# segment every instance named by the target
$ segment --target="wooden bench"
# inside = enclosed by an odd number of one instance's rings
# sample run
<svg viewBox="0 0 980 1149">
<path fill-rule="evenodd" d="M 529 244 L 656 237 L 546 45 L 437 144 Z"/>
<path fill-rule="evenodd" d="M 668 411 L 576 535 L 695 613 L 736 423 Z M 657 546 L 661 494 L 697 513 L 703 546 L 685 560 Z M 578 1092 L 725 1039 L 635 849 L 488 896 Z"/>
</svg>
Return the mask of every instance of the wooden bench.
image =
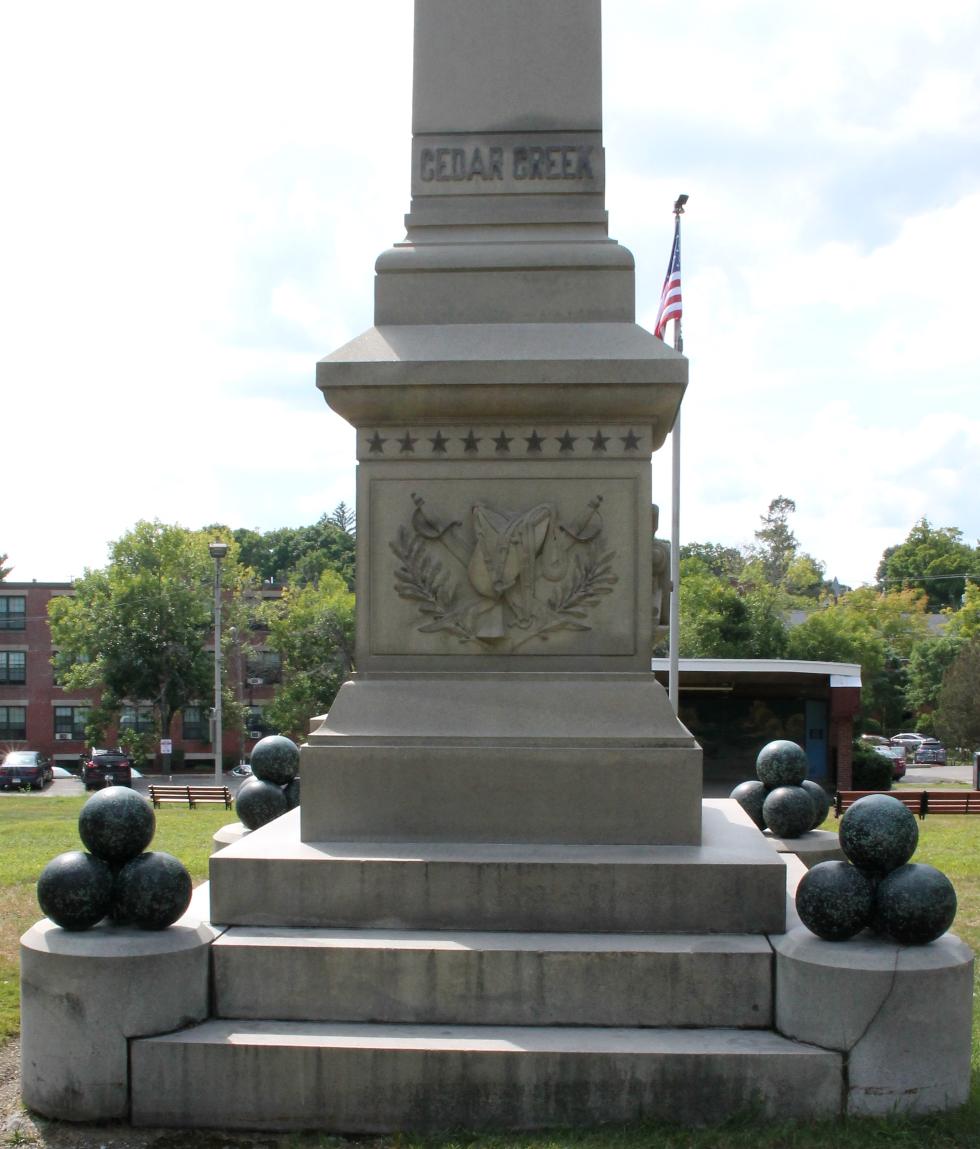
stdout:
<svg viewBox="0 0 980 1149">
<path fill-rule="evenodd" d="M 227 808 L 231 808 L 234 799 L 229 788 L 221 786 L 169 785 L 150 784 L 148 790 L 153 806 L 158 807 L 164 803 L 185 803 L 192 809 L 200 803 L 221 803 Z"/>
<path fill-rule="evenodd" d="M 881 791 L 838 791 L 835 798 L 835 817 L 839 818 L 846 809 L 861 798 L 873 793 L 887 793 L 901 802 L 922 820 L 929 814 L 980 814 L 980 790 L 952 790 L 894 790 L 885 792 Z"/>
</svg>

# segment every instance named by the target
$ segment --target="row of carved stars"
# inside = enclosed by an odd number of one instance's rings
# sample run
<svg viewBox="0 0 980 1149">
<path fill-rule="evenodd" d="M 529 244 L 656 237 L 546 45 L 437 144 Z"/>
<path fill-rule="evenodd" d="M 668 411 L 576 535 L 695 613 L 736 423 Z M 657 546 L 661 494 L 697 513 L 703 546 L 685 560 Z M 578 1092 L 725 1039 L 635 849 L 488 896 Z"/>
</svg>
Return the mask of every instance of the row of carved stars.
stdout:
<svg viewBox="0 0 980 1149">
<path fill-rule="evenodd" d="M 479 443 L 486 441 L 493 444 L 496 453 L 511 454 L 511 443 L 520 438 L 526 441 L 526 454 L 542 453 L 547 439 L 552 438 L 559 444 L 559 453 L 573 453 L 577 442 L 581 439 L 591 444 L 592 452 L 607 452 L 609 443 L 614 439 L 620 439 L 624 451 L 637 451 L 643 435 L 637 435 L 631 428 L 626 435 L 607 436 L 597 429 L 594 435 L 574 436 L 567 429 L 562 436 L 541 436 L 534 429 L 529 436 L 508 436 L 503 429 L 498 436 L 477 436 L 471 428 L 466 436 L 459 438 L 465 452 L 473 454 L 480 452 Z M 408 430 L 403 436 L 389 439 L 376 432 L 366 441 L 371 454 L 383 454 L 385 444 L 390 441 L 399 444 L 399 454 L 414 454 L 417 443 L 422 441 L 420 437 L 413 437 Z M 437 431 L 434 437 L 427 437 L 433 454 L 447 454 L 451 440 Z"/>
</svg>

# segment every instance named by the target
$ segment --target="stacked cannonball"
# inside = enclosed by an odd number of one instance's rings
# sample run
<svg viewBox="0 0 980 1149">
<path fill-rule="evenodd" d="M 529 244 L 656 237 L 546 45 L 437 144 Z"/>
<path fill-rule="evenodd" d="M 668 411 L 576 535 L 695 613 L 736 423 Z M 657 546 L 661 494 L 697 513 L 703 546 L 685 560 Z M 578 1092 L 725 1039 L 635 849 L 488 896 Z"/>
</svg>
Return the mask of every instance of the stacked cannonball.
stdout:
<svg viewBox="0 0 980 1149">
<path fill-rule="evenodd" d="M 36 889 L 42 912 L 57 925 L 68 930 L 85 930 L 108 918 L 118 925 L 130 925 L 149 930 L 165 929 L 182 916 L 191 901 L 192 879 L 183 864 L 169 853 L 146 851 L 154 835 L 156 822 L 153 809 L 147 800 L 129 788 L 111 787 L 94 794 L 81 809 L 78 822 L 79 834 L 87 851 L 69 851 L 56 856 L 42 871 Z"/>
<path fill-rule="evenodd" d="M 776 740 L 764 746 L 757 757 L 756 765 L 757 779 L 745 781 L 734 788 L 731 795 L 761 830 L 769 829 L 778 838 L 796 838 L 820 825 L 829 813 L 830 799 L 822 787 L 806 778 L 808 763 L 805 751 L 796 743 L 786 740 Z"/>
<path fill-rule="evenodd" d="M 256 829 L 299 805 L 299 777 L 300 751 L 295 743 L 282 735 L 271 735 L 262 739 L 254 746 L 250 758 L 252 777 L 242 784 L 236 797 L 236 811 L 242 824 L 250 830 Z"/>
<path fill-rule="evenodd" d="M 871 930 L 901 944 L 926 944 L 943 935 L 953 922 L 957 907 L 956 893 L 948 877 L 933 866 L 909 862 L 918 844 L 918 828 L 914 814 L 893 796 L 883 793 L 864 796 L 849 807 L 842 817 L 839 830 L 840 847 L 848 860 L 823 862 L 810 869 L 801 881 L 796 894 L 797 911 L 803 924 L 819 937 L 832 941 L 844 941 L 870 926 Z"/>
</svg>

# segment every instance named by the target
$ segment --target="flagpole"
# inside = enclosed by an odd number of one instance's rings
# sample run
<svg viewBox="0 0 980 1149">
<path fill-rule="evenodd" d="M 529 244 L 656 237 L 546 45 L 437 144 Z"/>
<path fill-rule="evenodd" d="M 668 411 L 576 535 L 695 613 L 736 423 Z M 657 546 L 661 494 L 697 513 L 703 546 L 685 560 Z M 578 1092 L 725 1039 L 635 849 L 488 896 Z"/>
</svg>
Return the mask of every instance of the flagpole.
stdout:
<svg viewBox="0 0 980 1149">
<path fill-rule="evenodd" d="M 679 711 L 679 627 L 680 575 L 679 571 L 681 428 L 681 410 L 679 405 L 671 435 L 672 461 L 672 503 L 670 561 L 669 644 L 668 697 L 675 714 Z M 684 212 L 684 205 L 688 199 L 688 195 L 682 195 L 675 201 L 674 210 L 676 222 L 675 245 L 680 246 L 680 217 Z M 681 316 L 674 320 L 673 340 L 675 350 L 683 354 L 683 337 Z"/>
</svg>

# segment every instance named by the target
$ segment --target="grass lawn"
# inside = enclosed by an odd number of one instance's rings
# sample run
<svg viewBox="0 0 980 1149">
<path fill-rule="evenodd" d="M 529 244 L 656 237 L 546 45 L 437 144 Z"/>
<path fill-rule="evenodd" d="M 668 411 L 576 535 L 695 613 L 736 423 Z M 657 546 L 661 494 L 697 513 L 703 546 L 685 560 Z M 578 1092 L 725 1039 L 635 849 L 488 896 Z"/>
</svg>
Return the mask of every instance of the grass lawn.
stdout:
<svg viewBox="0 0 980 1149">
<path fill-rule="evenodd" d="M 583 1149 L 874 1149 L 879 1146 L 925 1149 L 975 1149 L 980 1146 L 980 1011 L 974 998 L 973 1088 L 969 1105 L 956 1113 L 912 1120 L 854 1120 L 806 1125 L 760 1125 L 741 1120 L 708 1129 L 687 1130 L 661 1124 L 539 1134 L 429 1138 L 405 1136 L 363 1139 L 356 1144 L 367 1149 L 405 1149 L 427 1146 L 445 1149 L 558 1149 L 565 1146 Z M 42 798 L 26 795 L 0 800 L 0 968 L 0 1041 L 19 1032 L 18 938 L 40 915 L 33 888 L 41 868 L 57 853 L 81 847 L 76 828 L 77 814 L 85 798 Z M 914 860 L 931 863 L 949 875 L 957 891 L 959 908 L 953 930 L 975 949 L 980 949 L 980 819 L 964 816 L 933 816 L 920 823 L 920 843 Z M 211 807 L 194 810 L 172 807 L 157 811 L 157 831 L 151 848 L 170 852 L 185 861 L 196 883 L 206 878 L 212 833 L 235 818 L 228 810 Z M 346 1146 L 344 1139 L 312 1133 L 263 1139 L 260 1144 L 290 1149 Z M 822 828 L 836 831 L 837 824 L 832 814 Z M 207 1140 L 208 1145 L 234 1146 L 235 1141 Z M 198 1145 L 191 1135 L 185 1144 Z"/>
</svg>

